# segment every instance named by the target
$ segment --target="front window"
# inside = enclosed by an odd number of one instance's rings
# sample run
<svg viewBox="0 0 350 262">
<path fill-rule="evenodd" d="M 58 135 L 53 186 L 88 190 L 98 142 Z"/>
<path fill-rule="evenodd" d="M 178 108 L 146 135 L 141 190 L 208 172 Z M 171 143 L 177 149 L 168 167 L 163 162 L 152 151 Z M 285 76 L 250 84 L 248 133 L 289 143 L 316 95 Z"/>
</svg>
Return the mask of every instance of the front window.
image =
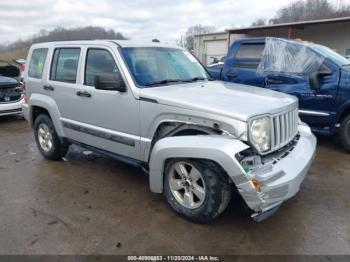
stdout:
<svg viewBox="0 0 350 262">
<path fill-rule="evenodd" d="M 326 58 L 328 58 L 336 63 L 337 63 L 338 66 L 348 65 L 349 64 L 349 60 L 345 58 L 345 57 L 341 55 L 329 48 L 321 45 L 316 44 L 312 44 L 314 45 L 311 45 L 311 48 L 321 55 Z"/>
<path fill-rule="evenodd" d="M 138 48 L 123 48 L 122 53 L 127 64 L 134 79 L 139 86 L 146 87 L 158 86 L 170 84 L 208 80 L 209 77 L 206 71 L 194 57 L 187 51 L 174 48 L 150 47 L 142 47 Z"/>
<path fill-rule="evenodd" d="M 95 77 L 98 75 L 112 75 L 119 74 L 119 71 L 113 57 L 109 51 L 102 49 L 94 49 L 90 48 L 92 49 L 88 49 L 86 61 L 85 72 L 85 85 L 91 86 L 95 86 Z"/>
</svg>

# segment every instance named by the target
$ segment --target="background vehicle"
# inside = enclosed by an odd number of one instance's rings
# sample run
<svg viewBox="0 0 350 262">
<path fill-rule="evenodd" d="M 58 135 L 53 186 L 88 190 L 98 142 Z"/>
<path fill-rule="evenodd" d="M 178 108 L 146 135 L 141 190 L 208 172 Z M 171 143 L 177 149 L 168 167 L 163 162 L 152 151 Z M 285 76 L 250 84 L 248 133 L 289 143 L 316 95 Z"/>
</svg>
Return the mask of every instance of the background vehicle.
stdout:
<svg viewBox="0 0 350 262">
<path fill-rule="evenodd" d="M 24 78 L 25 67 L 26 65 L 26 60 L 24 59 L 18 59 L 13 61 L 20 66 L 20 82 L 22 82 Z"/>
<path fill-rule="evenodd" d="M 144 43 L 128 41 L 79 41 L 46 43 L 33 45 L 29 52 L 25 76 L 27 104 L 23 105 L 25 117 L 34 129 L 36 142 L 42 155 L 49 159 L 58 160 L 65 155 L 72 142 L 138 166 L 148 173 L 151 192 L 163 193 L 170 206 L 179 214 L 195 222 L 210 222 L 225 210 L 234 191 L 240 194 L 251 209 L 256 220 L 261 220 L 272 214 L 285 200 L 296 194 L 311 164 L 315 152 L 316 140 L 307 126 L 299 122 L 297 115 L 297 99 L 291 96 L 255 87 L 249 87 L 218 81 L 211 81 L 206 71 L 190 53 L 180 48 L 153 43 Z"/>
<path fill-rule="evenodd" d="M 22 87 L 19 81 L 20 76 L 20 72 L 19 68 L 6 62 L 0 62 L 0 116 L 18 114 L 22 112 L 21 106 L 23 102 Z"/>
<path fill-rule="evenodd" d="M 332 135 L 338 131 L 342 144 L 346 150 L 350 153 L 350 84 L 348 80 L 350 76 L 350 61 L 328 48 L 320 45 L 291 40 L 268 38 L 248 38 L 235 41 L 230 48 L 224 65 L 208 67 L 208 71 L 214 79 L 257 86 L 294 95 L 299 98 L 299 113 L 302 120 L 310 125 L 314 132 L 326 135 Z M 267 54 L 266 47 L 267 39 L 273 44 L 269 47 L 276 48 Z M 290 62 L 280 63 L 281 56 L 284 62 L 290 58 Z M 273 68 L 279 62 L 281 66 Z M 292 68 L 297 70 L 291 73 Z M 301 54 L 297 56 L 294 52 Z"/>
<path fill-rule="evenodd" d="M 224 56 L 220 58 L 219 59 L 215 57 L 210 57 L 214 60 L 213 61 L 211 64 L 207 65 L 207 67 L 211 67 L 221 65 L 223 65 L 226 59 L 226 56 Z"/>
</svg>

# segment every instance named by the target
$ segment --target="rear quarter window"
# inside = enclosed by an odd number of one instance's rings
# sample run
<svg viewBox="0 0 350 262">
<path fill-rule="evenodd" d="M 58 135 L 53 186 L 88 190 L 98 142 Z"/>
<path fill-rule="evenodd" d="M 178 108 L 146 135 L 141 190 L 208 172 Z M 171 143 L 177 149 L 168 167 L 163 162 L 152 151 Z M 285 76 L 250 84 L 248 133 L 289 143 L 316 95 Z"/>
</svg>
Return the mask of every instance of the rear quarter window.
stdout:
<svg viewBox="0 0 350 262">
<path fill-rule="evenodd" d="M 244 44 L 240 45 L 235 55 L 235 59 L 237 59 L 241 60 L 246 59 L 260 61 L 262 56 L 263 51 L 265 46 L 264 44 Z"/>
<path fill-rule="evenodd" d="M 48 49 L 44 48 L 40 48 L 42 49 L 35 49 L 33 50 L 30 62 L 28 71 L 28 75 L 29 77 L 41 79 L 42 77 L 43 71 L 45 64 L 46 57 L 47 55 Z"/>
</svg>

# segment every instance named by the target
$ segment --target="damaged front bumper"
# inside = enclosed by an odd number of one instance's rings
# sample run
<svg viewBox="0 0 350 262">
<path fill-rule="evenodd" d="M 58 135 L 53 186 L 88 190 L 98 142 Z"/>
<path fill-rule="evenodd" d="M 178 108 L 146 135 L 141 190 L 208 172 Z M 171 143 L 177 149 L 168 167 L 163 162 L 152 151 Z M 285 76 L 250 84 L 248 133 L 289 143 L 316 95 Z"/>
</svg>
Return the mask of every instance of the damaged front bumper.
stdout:
<svg viewBox="0 0 350 262">
<path fill-rule="evenodd" d="M 301 184 L 309 170 L 315 155 L 317 142 L 315 137 L 307 125 L 299 125 L 299 134 L 292 143 L 279 152 L 274 153 L 261 159 L 261 163 L 253 168 L 247 174 L 250 179 L 254 179 L 259 185 L 259 190 L 253 186 L 251 182 L 245 183 L 237 186 L 238 190 L 242 196 L 249 208 L 254 211 L 252 217 L 257 221 L 261 221 L 272 215 L 284 201 L 294 196 L 299 190 Z"/>
</svg>

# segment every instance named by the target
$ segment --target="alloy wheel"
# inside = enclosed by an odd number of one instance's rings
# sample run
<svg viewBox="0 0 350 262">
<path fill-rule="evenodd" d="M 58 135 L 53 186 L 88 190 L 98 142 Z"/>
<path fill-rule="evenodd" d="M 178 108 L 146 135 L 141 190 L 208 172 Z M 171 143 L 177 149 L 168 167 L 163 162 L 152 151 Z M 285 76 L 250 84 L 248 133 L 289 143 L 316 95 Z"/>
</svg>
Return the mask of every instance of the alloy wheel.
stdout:
<svg viewBox="0 0 350 262">
<path fill-rule="evenodd" d="M 204 180 L 199 170 L 191 164 L 187 162 L 177 162 L 170 168 L 169 181 L 169 185 L 172 193 L 175 198 L 180 204 L 186 208 L 193 209 L 200 207 L 203 203 L 206 196 L 206 192 Z"/>
</svg>

